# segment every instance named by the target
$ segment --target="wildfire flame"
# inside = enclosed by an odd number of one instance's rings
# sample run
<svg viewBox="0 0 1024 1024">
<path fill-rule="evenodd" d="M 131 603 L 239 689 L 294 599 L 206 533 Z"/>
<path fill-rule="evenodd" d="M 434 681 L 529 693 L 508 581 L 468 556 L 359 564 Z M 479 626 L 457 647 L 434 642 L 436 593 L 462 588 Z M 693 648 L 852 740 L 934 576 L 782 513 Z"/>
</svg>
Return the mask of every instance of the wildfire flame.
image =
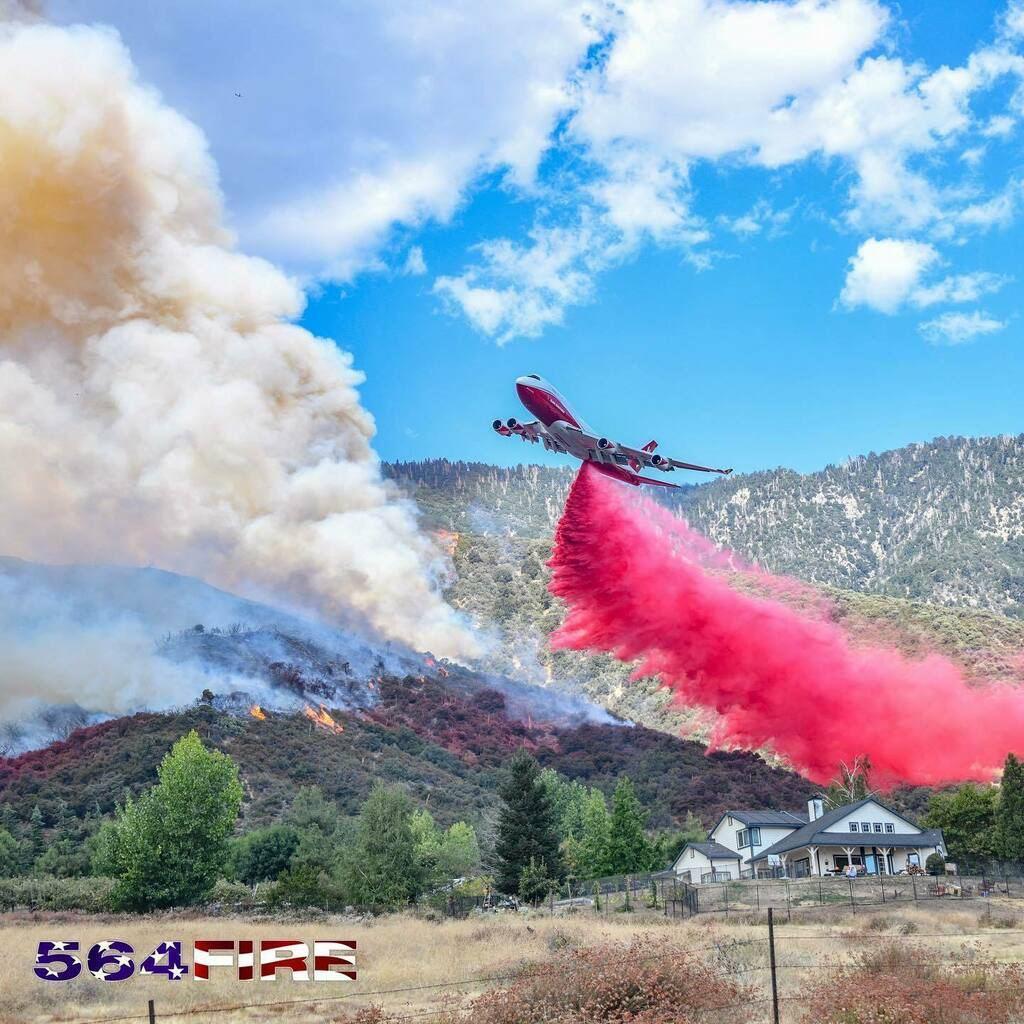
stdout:
<svg viewBox="0 0 1024 1024">
<path fill-rule="evenodd" d="M 263 709 L 258 704 L 252 706 L 249 710 L 249 714 L 254 718 L 261 721 L 266 720 L 267 716 Z"/>
<path fill-rule="evenodd" d="M 339 734 L 344 733 L 344 727 L 334 719 L 322 703 L 317 711 L 308 705 L 303 708 L 303 714 L 314 723 L 332 733 Z"/>
</svg>

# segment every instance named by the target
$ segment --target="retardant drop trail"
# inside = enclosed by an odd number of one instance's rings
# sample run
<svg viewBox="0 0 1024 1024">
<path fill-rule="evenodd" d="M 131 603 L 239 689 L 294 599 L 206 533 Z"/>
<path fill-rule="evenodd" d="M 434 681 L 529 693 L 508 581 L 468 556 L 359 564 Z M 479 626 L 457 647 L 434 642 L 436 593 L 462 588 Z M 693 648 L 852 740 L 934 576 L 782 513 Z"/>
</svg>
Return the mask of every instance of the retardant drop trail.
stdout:
<svg viewBox="0 0 1024 1024">
<path fill-rule="evenodd" d="M 873 766 L 873 780 L 884 788 L 900 782 L 925 785 L 960 780 L 993 778 L 1009 752 L 1024 753 L 1024 691 L 1000 684 L 973 685 L 956 664 L 939 654 L 912 661 L 893 649 L 854 647 L 838 625 L 806 616 L 779 601 L 738 592 L 722 574 L 707 571 L 727 563 L 728 554 L 712 556 L 706 540 L 664 509 L 584 466 L 575 480 L 556 533 L 550 590 L 568 603 L 567 619 L 551 640 L 554 648 L 607 652 L 624 661 L 638 661 L 634 676 L 659 676 L 684 703 L 714 710 L 719 716 L 711 746 L 774 749 L 808 777 L 822 784 L 834 776 L 838 765 L 867 753 Z M 786 591 L 803 585 L 757 573 L 769 591 Z"/>
</svg>

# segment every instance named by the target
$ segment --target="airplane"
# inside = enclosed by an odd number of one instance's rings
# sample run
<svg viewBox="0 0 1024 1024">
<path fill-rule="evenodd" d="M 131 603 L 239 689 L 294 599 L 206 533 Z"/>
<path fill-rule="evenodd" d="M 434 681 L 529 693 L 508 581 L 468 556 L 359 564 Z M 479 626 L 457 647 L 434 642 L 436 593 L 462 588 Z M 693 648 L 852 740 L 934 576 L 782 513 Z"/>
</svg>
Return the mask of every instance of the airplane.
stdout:
<svg viewBox="0 0 1024 1024">
<path fill-rule="evenodd" d="M 494 420 L 492 426 L 497 433 L 506 437 L 517 435 L 524 441 L 534 443 L 541 442 L 547 450 L 570 455 L 584 462 L 588 462 L 605 475 L 636 486 L 643 484 L 672 488 L 678 485 L 642 476 L 641 471 L 649 467 L 666 473 L 679 469 L 728 475 L 733 469 L 719 469 L 680 461 L 656 453 L 657 441 L 651 440 L 641 448 L 633 448 L 597 435 L 571 408 L 563 396 L 549 383 L 535 373 L 516 378 L 516 389 L 522 403 L 537 419 L 528 423 L 521 423 L 514 418 Z"/>
</svg>

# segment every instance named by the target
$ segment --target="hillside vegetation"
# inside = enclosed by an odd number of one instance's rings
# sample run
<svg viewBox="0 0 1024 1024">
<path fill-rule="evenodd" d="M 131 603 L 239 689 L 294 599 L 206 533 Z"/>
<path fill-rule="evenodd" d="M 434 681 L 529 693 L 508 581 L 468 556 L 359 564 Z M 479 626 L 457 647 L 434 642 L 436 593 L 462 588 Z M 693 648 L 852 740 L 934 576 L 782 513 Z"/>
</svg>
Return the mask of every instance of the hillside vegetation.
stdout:
<svg viewBox="0 0 1024 1024">
<path fill-rule="evenodd" d="M 486 827 L 494 814 L 499 768 L 516 748 L 527 747 L 542 764 L 611 794 L 621 773 L 630 775 L 655 827 L 682 826 L 689 812 L 710 823 L 729 806 L 802 807 L 813 787 L 794 773 L 770 767 L 753 753 L 725 752 L 707 756 L 702 745 L 641 727 L 595 724 L 566 727 L 520 721 L 506 715 L 504 695 L 487 689 L 468 696 L 451 691 L 443 678 L 383 678 L 380 703 L 370 712 L 333 711 L 345 730 L 337 735 L 315 726 L 302 715 L 270 714 L 265 721 L 219 711 L 202 703 L 175 714 L 143 713 L 75 731 L 67 740 L 11 759 L 0 759 L 0 800 L 14 817 L 27 822 L 38 804 L 45 829 L 69 815 L 78 818 L 109 813 L 126 792 L 137 793 L 151 784 L 159 762 L 178 738 L 195 728 L 206 745 L 230 754 L 238 765 L 245 792 L 243 827 L 252 828 L 278 821 L 299 787 L 317 784 L 346 815 L 354 815 L 376 783 L 400 783 L 445 826 L 461 818 Z"/>
<path fill-rule="evenodd" d="M 937 650 L 958 660 L 973 677 L 1017 680 L 1021 677 L 1024 628 L 1020 602 L 1024 595 L 1024 436 L 992 439 L 945 439 L 859 459 L 804 476 L 785 470 L 749 474 L 656 496 L 713 538 L 765 566 L 821 585 L 831 604 L 831 614 L 858 644 L 891 644 L 913 657 Z M 506 469 L 480 464 L 433 460 L 392 465 L 389 474 L 417 500 L 430 526 L 449 533 L 456 574 L 447 597 L 492 639 L 489 661 L 493 668 L 540 684 L 569 682 L 615 713 L 655 728 L 706 735 L 709 720 L 692 709 L 674 707 L 668 693 L 652 680 L 629 681 L 630 669 L 608 657 L 548 651 L 547 638 L 561 621 L 562 607 L 547 591 L 550 538 L 573 477 L 573 469 L 520 466 Z"/>
</svg>

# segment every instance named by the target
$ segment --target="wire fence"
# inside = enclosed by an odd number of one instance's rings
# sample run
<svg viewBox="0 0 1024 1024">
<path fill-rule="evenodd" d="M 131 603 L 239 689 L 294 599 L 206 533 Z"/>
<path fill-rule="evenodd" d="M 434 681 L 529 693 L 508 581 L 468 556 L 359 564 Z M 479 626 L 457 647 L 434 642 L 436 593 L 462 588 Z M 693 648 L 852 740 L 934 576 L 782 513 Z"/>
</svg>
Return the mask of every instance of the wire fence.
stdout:
<svg viewBox="0 0 1024 1024">
<path fill-rule="evenodd" d="M 996 876 L 865 875 L 854 878 L 829 876 L 800 879 L 762 880 L 740 880 L 698 885 L 680 881 L 666 888 L 662 903 L 667 917 L 686 918 L 701 914 L 744 914 L 759 913 L 771 908 L 791 918 L 794 911 L 827 908 L 857 912 L 858 908 L 938 901 L 945 902 L 997 898 L 1024 899 L 1024 879 L 1008 875 Z"/>
</svg>

